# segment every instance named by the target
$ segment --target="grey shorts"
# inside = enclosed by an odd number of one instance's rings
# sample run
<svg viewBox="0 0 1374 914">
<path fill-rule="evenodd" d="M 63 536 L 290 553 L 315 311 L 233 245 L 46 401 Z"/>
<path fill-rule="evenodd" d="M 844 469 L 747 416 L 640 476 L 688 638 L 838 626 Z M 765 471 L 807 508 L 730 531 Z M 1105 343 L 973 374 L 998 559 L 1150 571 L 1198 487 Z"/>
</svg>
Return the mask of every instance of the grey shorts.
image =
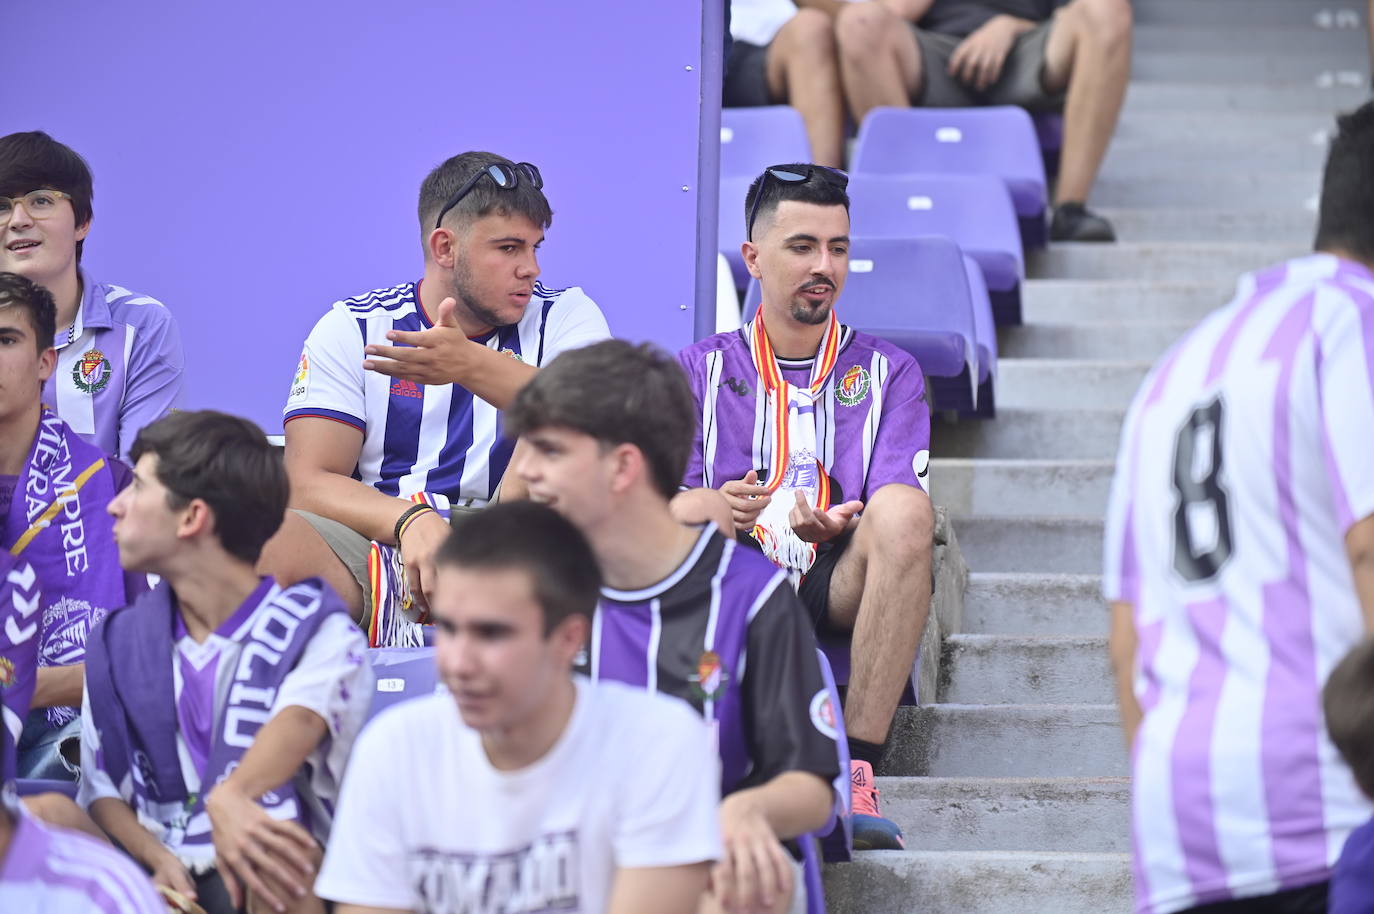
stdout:
<svg viewBox="0 0 1374 914">
<path fill-rule="evenodd" d="M 948 72 L 950 57 L 965 38 L 918 29 L 912 26 L 922 57 L 922 87 L 913 104 L 932 107 L 975 107 L 991 105 L 1014 105 L 1033 111 L 1062 111 L 1065 93 L 1050 94 L 1044 90 L 1041 79 L 1045 61 L 1047 44 L 1056 19 L 1051 18 L 1018 37 L 1009 53 L 998 81 L 982 93 L 954 79 Z"/>
<path fill-rule="evenodd" d="M 755 107 L 771 105 L 779 101 L 771 98 L 767 77 L 767 57 L 770 46 L 759 46 L 736 40 L 732 45 L 722 86 L 722 107 Z"/>
</svg>

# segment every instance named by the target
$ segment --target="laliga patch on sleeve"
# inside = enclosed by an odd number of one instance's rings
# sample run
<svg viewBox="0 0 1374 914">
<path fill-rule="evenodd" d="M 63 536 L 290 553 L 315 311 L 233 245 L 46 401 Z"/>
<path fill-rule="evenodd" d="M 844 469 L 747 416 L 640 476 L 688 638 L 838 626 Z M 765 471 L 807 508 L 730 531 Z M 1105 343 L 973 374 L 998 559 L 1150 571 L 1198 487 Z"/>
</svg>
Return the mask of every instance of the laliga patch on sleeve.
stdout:
<svg viewBox="0 0 1374 914">
<path fill-rule="evenodd" d="M 295 400 L 305 397 L 308 392 L 309 380 L 309 361 L 307 351 L 302 351 L 293 380 L 288 400 Z"/>
<path fill-rule="evenodd" d="M 915 454 L 912 461 L 912 467 L 916 477 L 920 480 L 926 479 L 928 473 L 930 460 L 930 453 L 928 449 L 923 449 Z"/>
<path fill-rule="evenodd" d="M 819 732 L 834 740 L 838 740 L 838 732 L 836 724 L 836 717 L 829 689 L 822 688 L 813 697 L 810 703 L 810 718 L 813 724 Z"/>
</svg>

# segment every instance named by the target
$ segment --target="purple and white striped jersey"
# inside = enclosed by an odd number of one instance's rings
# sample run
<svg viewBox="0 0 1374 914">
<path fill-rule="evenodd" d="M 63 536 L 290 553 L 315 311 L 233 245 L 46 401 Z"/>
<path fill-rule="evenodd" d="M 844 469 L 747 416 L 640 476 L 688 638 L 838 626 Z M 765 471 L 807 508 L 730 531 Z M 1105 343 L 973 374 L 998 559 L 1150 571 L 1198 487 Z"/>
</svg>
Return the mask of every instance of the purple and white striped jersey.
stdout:
<svg viewBox="0 0 1374 914">
<path fill-rule="evenodd" d="M 831 477 L 831 504 L 857 498 L 866 502 L 879 487 L 893 482 L 927 488 L 930 432 L 929 411 L 921 368 L 911 356 L 884 340 L 843 326 L 838 360 L 816 403 L 816 454 Z M 713 335 L 682 350 L 678 357 L 688 376 L 701 413 L 693 451 L 684 480 L 684 486 L 717 488 L 756 469 L 762 482 L 771 463 L 774 433 L 763 384 L 752 361 L 747 327 Z M 793 385 L 809 385 L 812 360 L 777 359 L 784 378 Z"/>
<path fill-rule="evenodd" d="M 1133 820 L 1138 911 L 1160 914 L 1218 900 L 1266 894 L 1326 879 L 1349 832 L 1369 817 L 1370 809 L 1324 732 L 1319 692 L 1332 668 L 1363 635 L 1364 625 L 1343 540 L 1348 528 L 1374 512 L 1374 277 L 1362 266 L 1319 253 L 1242 277 L 1233 302 L 1210 315 L 1170 350 L 1147 377 L 1126 418 L 1107 520 L 1104 585 L 1106 599 L 1131 604 L 1139 640 L 1133 689 L 1144 714 L 1133 749 Z"/>
<path fill-rule="evenodd" d="M 0 737 L 0 784 L 15 776 L 16 750 L 35 689 L 40 647 L 41 600 L 40 585 L 35 570 L 28 562 L 15 558 L 6 551 L 0 551 L 0 730 L 6 731 Z"/>
<path fill-rule="evenodd" d="M 182 389 L 184 362 L 179 330 L 171 312 L 158 301 L 113 285 L 93 282 L 82 273 L 82 299 L 71 334 L 59 327 L 56 340 L 57 366 L 44 386 L 42 399 L 81 437 L 115 456 L 126 457 L 139 430 L 166 415 L 176 406 Z"/>
<path fill-rule="evenodd" d="M 14 828 L 7 853 L 0 860 L 0 911 L 30 914 L 165 914 L 167 907 L 139 867 L 115 849 L 76 832 L 55 828 L 29 816 L 17 802 L 6 802 Z"/>
</svg>

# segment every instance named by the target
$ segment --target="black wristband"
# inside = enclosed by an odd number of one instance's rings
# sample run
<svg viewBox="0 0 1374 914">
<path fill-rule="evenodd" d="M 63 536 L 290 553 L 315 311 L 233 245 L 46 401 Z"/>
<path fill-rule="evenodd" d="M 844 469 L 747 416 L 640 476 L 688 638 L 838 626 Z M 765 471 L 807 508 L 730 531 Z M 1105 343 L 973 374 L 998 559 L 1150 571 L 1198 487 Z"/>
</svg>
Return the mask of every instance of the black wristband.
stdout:
<svg viewBox="0 0 1374 914">
<path fill-rule="evenodd" d="M 422 512 L 435 510 L 427 504 L 420 503 L 408 508 L 401 514 L 396 522 L 393 533 L 393 539 L 399 548 L 402 529 L 408 520 L 413 516 Z"/>
</svg>

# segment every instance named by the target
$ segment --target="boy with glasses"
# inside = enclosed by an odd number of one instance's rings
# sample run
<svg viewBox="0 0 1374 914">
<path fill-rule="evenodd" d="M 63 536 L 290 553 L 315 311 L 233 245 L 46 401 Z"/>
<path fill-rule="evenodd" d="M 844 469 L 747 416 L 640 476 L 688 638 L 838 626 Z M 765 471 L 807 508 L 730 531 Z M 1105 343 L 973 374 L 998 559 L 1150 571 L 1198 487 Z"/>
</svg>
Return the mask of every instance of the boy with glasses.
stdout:
<svg viewBox="0 0 1374 914">
<path fill-rule="evenodd" d="M 182 388 L 183 356 L 178 328 L 172 314 L 160 302 L 120 287 L 92 280 L 80 267 L 83 245 L 92 225 L 92 173 L 77 153 L 40 131 L 0 136 L 0 269 L 26 277 L 51 292 L 56 305 L 56 367 L 43 389 L 43 399 L 81 438 L 116 456 L 126 456 L 139 429 L 167 414 L 176 404 Z"/>
<path fill-rule="evenodd" d="M 366 624 L 372 644 L 419 644 L 418 620 L 432 593 L 435 551 L 449 533 L 449 512 L 483 507 L 494 495 L 513 449 L 503 435 L 500 412 L 540 366 L 561 352 L 610 335 L 600 309 L 578 288 L 551 290 L 538 283 L 537 250 L 553 217 L 536 167 L 486 152 L 468 152 L 448 159 L 427 176 L 420 191 L 419 216 L 425 256 L 423 279 L 338 302 L 317 324 L 306 341 L 285 408 L 287 468 L 293 482 L 293 511 L 266 551 L 262 568 L 286 582 L 321 573 L 346 600 L 353 616 Z"/>
<path fill-rule="evenodd" d="M 834 312 L 848 272 L 849 237 L 847 177 L 832 169 L 801 163 L 771 167 L 752 183 L 744 203 L 748 236 L 742 248 L 747 269 L 762 285 L 762 302 L 754 319 L 741 330 L 709 336 L 679 353 L 700 410 L 695 443 L 683 484 L 719 489 L 729 503 L 740 542 L 761 550 L 799 583 L 798 594 L 817 625 L 852 633 L 852 670 L 844 713 L 852 762 L 855 846 L 864 850 L 901 848 L 901 830 L 879 815 L 872 768 L 880 758 L 900 696 L 910 675 L 930 606 L 933 509 L 925 488 L 929 454 L 929 417 L 921 368 L 910 355 L 875 337 L 842 325 Z"/>
</svg>

